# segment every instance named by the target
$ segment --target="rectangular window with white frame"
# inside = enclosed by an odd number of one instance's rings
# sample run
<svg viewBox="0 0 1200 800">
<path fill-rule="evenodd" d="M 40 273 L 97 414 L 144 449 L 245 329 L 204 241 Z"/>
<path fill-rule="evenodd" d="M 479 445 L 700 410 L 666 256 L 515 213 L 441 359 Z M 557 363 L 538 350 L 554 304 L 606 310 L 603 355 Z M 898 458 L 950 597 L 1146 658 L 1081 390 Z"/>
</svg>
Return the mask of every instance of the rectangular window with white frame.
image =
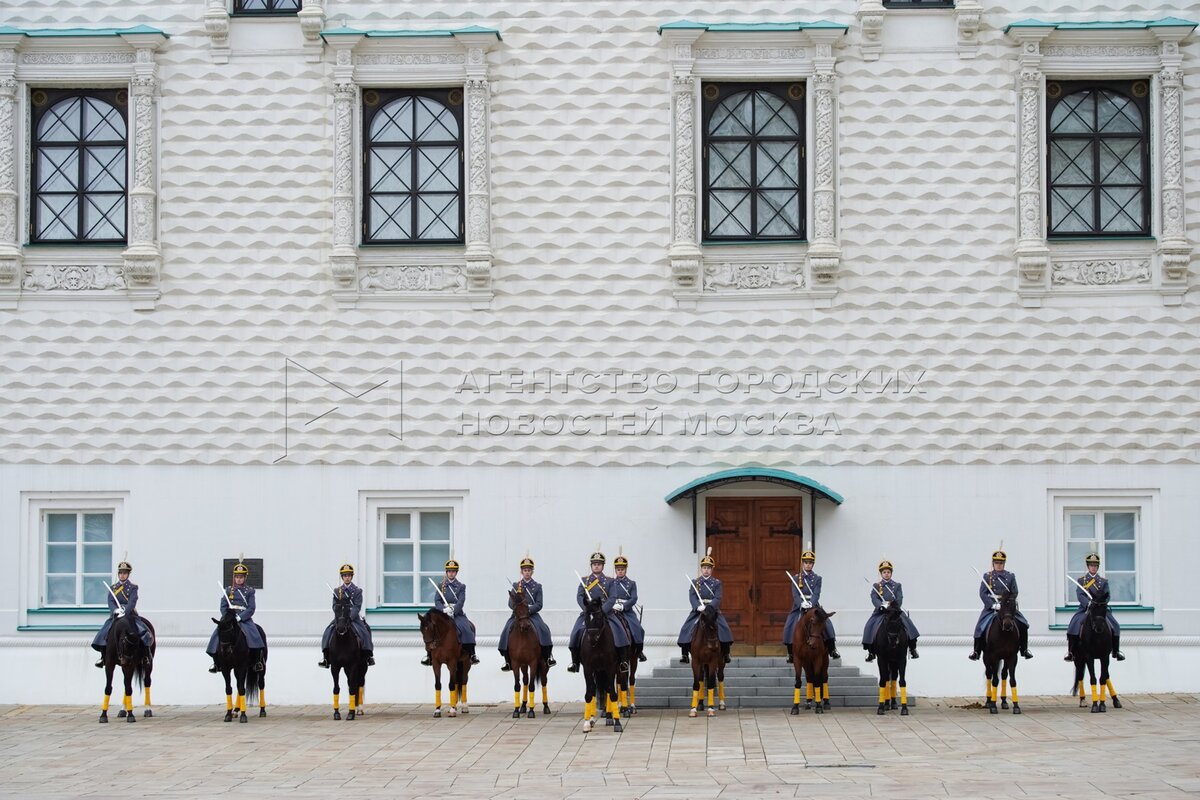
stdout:
<svg viewBox="0 0 1200 800">
<path fill-rule="evenodd" d="M 450 509 L 384 509 L 380 511 L 379 523 L 380 527 L 380 606 L 433 605 L 435 593 L 434 584 L 443 578 L 445 562 L 450 558 L 453 538 L 453 515 Z"/>
<path fill-rule="evenodd" d="M 1110 602 L 1114 605 L 1139 603 L 1137 550 L 1140 509 L 1134 507 L 1122 509 L 1098 509 L 1066 508 L 1065 528 L 1067 533 L 1066 550 L 1068 570 L 1071 574 L 1084 572 L 1084 560 L 1089 553 L 1097 553 L 1101 560 L 1101 573 L 1108 581 L 1110 592 Z M 1066 605 L 1077 604 L 1075 584 L 1064 577 Z"/>
<path fill-rule="evenodd" d="M 46 511 L 42 513 L 43 526 L 44 566 L 41 601 L 42 607 L 92 607 L 105 606 L 107 597 L 106 587 L 111 579 L 113 564 L 113 511 Z"/>
</svg>

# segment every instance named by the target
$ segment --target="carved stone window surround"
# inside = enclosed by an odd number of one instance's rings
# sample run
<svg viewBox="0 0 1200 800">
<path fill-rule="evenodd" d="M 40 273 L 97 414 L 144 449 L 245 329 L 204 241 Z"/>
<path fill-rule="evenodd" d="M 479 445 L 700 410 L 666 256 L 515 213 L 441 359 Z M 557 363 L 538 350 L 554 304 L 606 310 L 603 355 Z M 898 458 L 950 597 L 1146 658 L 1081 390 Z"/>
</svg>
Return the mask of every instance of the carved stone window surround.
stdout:
<svg viewBox="0 0 1200 800">
<path fill-rule="evenodd" d="M 1047 303 L 1079 304 L 1081 296 L 1093 302 L 1099 297 L 1143 295 L 1167 305 L 1179 305 L 1189 288 L 1189 270 L 1192 248 L 1185 235 L 1182 154 L 1182 54 L 1178 44 L 1193 32 L 1194 24 L 1152 23 L 1099 23 L 1096 27 L 1060 29 L 1057 24 L 1029 21 L 1011 24 L 1005 33 L 1020 46 L 1016 79 L 1018 167 L 1017 243 L 1015 248 L 1017 292 L 1026 307 L 1037 307 Z M 1151 239 L 1051 240 L 1046 231 L 1046 196 L 1047 142 L 1045 111 L 1046 80 L 1103 80 L 1150 78 L 1151 196 Z M 1150 260 L 1150 279 L 1144 279 L 1144 261 Z"/>
<path fill-rule="evenodd" d="M 454 31 L 403 32 L 336 29 L 322 34 L 334 56 L 332 92 L 334 149 L 333 240 L 330 259 L 334 299 L 340 307 L 395 302 L 485 309 L 493 298 L 492 277 L 490 151 L 490 85 L 487 54 L 500 40 L 498 32 L 481 28 L 467 28 Z M 429 245 L 389 246 L 361 245 L 362 193 L 361 90 L 365 88 L 404 88 L 463 87 L 466 227 L 463 246 Z"/>
<path fill-rule="evenodd" d="M 228 63 L 233 52 L 230 45 L 231 23 L 241 27 L 266 31 L 284 25 L 290 26 L 299 23 L 302 41 L 298 44 L 308 62 L 318 62 L 322 60 L 324 43 L 321 33 L 325 26 L 326 18 L 324 7 L 325 0 L 304 0 L 301 9 L 295 14 L 283 14 L 275 16 L 232 16 L 232 0 L 207 0 L 203 17 L 205 31 L 210 41 L 210 53 L 214 63 Z M 246 50 L 239 48 L 236 55 L 257 55 L 262 51 L 257 48 Z"/>
<path fill-rule="evenodd" d="M 860 50 L 864 61 L 876 61 L 884 54 L 884 27 L 886 18 L 896 19 L 898 15 L 907 21 L 927 21 L 952 17 L 955 31 L 953 41 L 948 39 L 945 44 L 931 43 L 927 39 L 916 46 L 896 46 L 888 49 L 894 53 L 931 52 L 955 52 L 962 58 L 975 58 L 979 49 L 979 31 L 982 22 L 983 8 L 980 0 L 956 0 L 952 8 L 923 8 L 918 6 L 909 8 L 888 7 L 883 4 L 883 0 L 860 0 L 856 15 L 859 22 Z"/>
<path fill-rule="evenodd" d="M 845 34 L 845 26 L 819 23 L 812 27 L 797 22 L 790 30 L 729 30 L 700 23 L 676 23 L 659 28 L 671 67 L 672 160 L 672 235 L 668 256 L 673 293 L 681 308 L 714 302 L 722 305 L 781 301 L 790 306 L 828 307 L 833 302 L 841 253 L 837 226 L 836 155 L 837 83 L 833 50 Z M 792 244 L 703 244 L 699 217 L 703 135 L 700 108 L 700 83 L 705 80 L 752 81 L 804 80 L 806 84 L 806 180 L 808 241 Z"/>
<path fill-rule="evenodd" d="M 49 29 L 0 33 L 0 308 L 14 309 L 19 304 L 77 302 L 81 300 L 118 301 L 139 310 L 152 309 L 159 295 L 161 256 L 159 244 L 157 107 L 159 91 L 155 53 L 167 42 L 166 33 L 142 26 L 124 29 L 74 30 L 66 36 Z M 30 174 L 28 89 L 32 87 L 129 88 L 126 246 L 105 245 L 28 246 Z"/>
</svg>

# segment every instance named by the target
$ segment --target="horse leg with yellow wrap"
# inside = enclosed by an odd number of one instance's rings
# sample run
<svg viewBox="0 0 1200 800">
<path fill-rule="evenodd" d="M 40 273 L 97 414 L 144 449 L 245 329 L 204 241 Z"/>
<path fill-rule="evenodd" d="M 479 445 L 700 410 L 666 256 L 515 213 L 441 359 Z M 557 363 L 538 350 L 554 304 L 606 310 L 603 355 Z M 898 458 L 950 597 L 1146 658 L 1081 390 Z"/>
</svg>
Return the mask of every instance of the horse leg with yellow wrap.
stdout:
<svg viewBox="0 0 1200 800">
<path fill-rule="evenodd" d="M 1107 709 L 1107 694 L 1109 679 L 1109 655 L 1106 651 L 1100 658 L 1099 693 L 1099 713 L 1106 713 Z"/>
<path fill-rule="evenodd" d="M 621 705 L 619 701 L 618 688 L 621 679 L 615 675 L 611 690 L 612 694 L 611 699 L 613 714 L 613 729 L 614 733 L 621 733 L 623 729 L 621 717 Z M 618 667 L 618 673 L 621 672 Z"/>
<path fill-rule="evenodd" d="M 112 684 L 113 674 L 115 667 L 115 663 L 106 660 L 105 667 L 105 671 L 106 681 L 99 722 L 103 724 L 108 723 L 108 710 L 110 703 L 112 691 Z"/>
<path fill-rule="evenodd" d="M 877 715 L 884 715 L 890 708 L 890 698 L 889 694 L 890 682 L 890 669 L 887 662 L 887 658 L 883 657 L 877 657 L 878 679 L 878 700 Z"/>
<path fill-rule="evenodd" d="M 582 728 L 584 733 L 590 732 L 594 726 L 594 720 L 597 708 L 597 688 L 595 678 L 595 673 L 589 670 L 583 670 L 585 682 L 585 696 L 584 719 Z"/>
<path fill-rule="evenodd" d="M 705 683 L 707 695 L 707 708 L 706 713 L 708 717 L 716 717 L 716 710 L 714 699 L 715 689 L 717 681 L 716 676 L 706 665 Z"/>
<path fill-rule="evenodd" d="M 514 706 L 512 718 L 519 719 L 525 709 L 525 702 L 527 694 L 527 689 L 523 685 L 523 677 L 519 668 L 512 669 L 514 684 L 513 690 L 514 694 Z"/>
<path fill-rule="evenodd" d="M 551 712 L 548 702 L 548 676 L 549 666 L 543 657 L 539 662 L 537 669 L 538 678 L 541 688 L 541 695 L 544 715 L 549 715 Z M 532 693 L 531 692 L 530 701 L 531 707 L 534 701 Z"/>
<path fill-rule="evenodd" d="M 698 706 L 701 694 L 701 677 L 696 672 L 693 666 L 693 678 L 691 704 L 689 712 L 689 717 L 694 718 L 698 716 Z"/>
<path fill-rule="evenodd" d="M 1017 661 L 1014 659 L 1009 676 L 1011 689 L 1012 711 L 1013 715 L 1020 715 L 1022 712 L 1019 704 L 1019 700 L 1016 675 L 1015 674 Z"/>
<path fill-rule="evenodd" d="M 537 670 L 536 665 L 527 665 L 525 669 L 526 675 L 526 682 L 523 690 L 522 707 L 527 708 L 526 717 L 532 719 L 536 717 L 535 707 L 535 695 L 537 684 Z"/>
</svg>

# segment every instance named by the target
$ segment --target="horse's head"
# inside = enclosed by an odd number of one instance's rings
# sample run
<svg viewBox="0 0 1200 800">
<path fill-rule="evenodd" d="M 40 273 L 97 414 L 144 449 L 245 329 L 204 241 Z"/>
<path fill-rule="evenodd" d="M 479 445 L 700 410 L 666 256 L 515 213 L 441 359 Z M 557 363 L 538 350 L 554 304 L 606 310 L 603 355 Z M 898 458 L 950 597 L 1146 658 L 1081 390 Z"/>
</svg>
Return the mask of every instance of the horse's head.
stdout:
<svg viewBox="0 0 1200 800">
<path fill-rule="evenodd" d="M 1099 593 L 1090 601 L 1087 611 L 1087 615 L 1089 623 L 1095 632 L 1099 632 L 1107 626 L 1107 621 L 1108 607 L 1110 600 L 1110 592 L 1104 591 Z"/>
<path fill-rule="evenodd" d="M 439 647 L 443 636 L 447 629 L 445 625 L 440 624 L 445 617 L 442 613 L 431 610 L 423 614 L 418 614 L 420 630 L 426 649 L 431 652 Z"/>
<path fill-rule="evenodd" d="M 1000 621 L 1000 629 L 1008 634 L 1017 631 L 1017 625 L 1016 618 L 1017 610 L 1016 597 L 1010 591 L 1004 591 L 1000 597 L 998 614 Z"/>
<path fill-rule="evenodd" d="M 585 630 L 593 645 L 598 645 L 601 637 L 607 625 L 607 620 L 603 610 L 603 604 L 600 597 L 588 599 L 584 609 L 585 621 Z"/>
<path fill-rule="evenodd" d="M 809 647 L 814 648 L 824 641 L 825 625 L 827 620 L 837 612 L 827 612 L 818 605 L 802 616 L 803 634 Z"/>
<path fill-rule="evenodd" d="M 234 648 L 238 641 L 241 631 L 233 609 L 228 609 L 220 619 L 212 619 L 217 626 L 218 650 L 224 657 L 232 657 Z"/>
<path fill-rule="evenodd" d="M 141 635 L 136 622 L 137 618 L 136 612 L 131 611 L 116 619 L 112 627 L 112 638 L 116 640 L 117 662 L 123 667 L 138 663 L 140 659 Z"/>
<path fill-rule="evenodd" d="M 335 600 L 333 608 L 335 625 L 335 631 L 339 636 L 344 635 L 349 631 L 351 623 L 351 613 L 352 605 L 349 598 L 340 598 Z"/>
<path fill-rule="evenodd" d="M 903 609 L 897 601 L 893 600 L 885 612 L 883 628 L 887 639 L 888 646 L 893 649 L 901 647 L 901 638 L 905 631 L 903 620 Z"/>
<path fill-rule="evenodd" d="M 512 602 L 513 614 L 518 620 L 528 618 L 530 613 L 528 603 L 524 592 L 517 591 L 510 589 L 509 595 Z"/>
</svg>

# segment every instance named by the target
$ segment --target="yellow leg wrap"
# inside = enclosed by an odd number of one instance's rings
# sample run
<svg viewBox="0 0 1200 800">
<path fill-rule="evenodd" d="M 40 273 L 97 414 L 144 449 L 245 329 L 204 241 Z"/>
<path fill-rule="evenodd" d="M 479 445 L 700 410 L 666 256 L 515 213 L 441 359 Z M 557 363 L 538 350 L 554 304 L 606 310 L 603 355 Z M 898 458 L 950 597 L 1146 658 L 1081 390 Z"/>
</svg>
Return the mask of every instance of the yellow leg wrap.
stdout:
<svg viewBox="0 0 1200 800">
<path fill-rule="evenodd" d="M 1012 700 L 1014 704 L 1018 703 L 1018 692 L 1015 686 L 1012 689 Z"/>
<path fill-rule="evenodd" d="M 102 710 L 105 711 L 109 710 L 110 700 L 110 696 L 104 695 L 102 702 Z"/>
<path fill-rule="evenodd" d="M 460 687 L 460 701 L 463 705 L 467 705 L 467 687 L 465 683 Z"/>
<path fill-rule="evenodd" d="M 879 687 L 879 703 L 883 704 L 886 700 L 886 689 L 883 687 Z"/>
<path fill-rule="evenodd" d="M 351 693 L 349 697 L 349 708 L 351 712 L 356 711 L 356 693 Z"/>
<path fill-rule="evenodd" d="M 340 702 L 340 694 L 335 692 L 332 696 L 333 708 L 335 711 L 339 710 Z"/>
<path fill-rule="evenodd" d="M 903 706 L 907 706 L 907 689 L 905 685 L 900 688 L 900 699 Z"/>
<path fill-rule="evenodd" d="M 799 704 L 801 697 L 801 689 L 795 687 L 793 695 L 793 705 Z"/>
<path fill-rule="evenodd" d="M 514 709 L 520 708 L 521 703 L 521 699 L 522 693 L 514 690 Z"/>
<path fill-rule="evenodd" d="M 459 691 L 456 689 L 450 689 L 450 705 L 453 707 L 457 706 L 459 702 Z"/>
<path fill-rule="evenodd" d="M 898 695 L 898 681 L 893 679 L 890 683 L 890 699 L 895 699 Z"/>
<path fill-rule="evenodd" d="M 806 683 L 805 688 L 805 694 L 806 700 L 812 700 L 813 696 L 813 689 L 811 683 Z"/>
<path fill-rule="evenodd" d="M 1001 681 L 1000 696 L 1002 698 L 1007 698 L 1008 694 L 1008 682 L 1006 679 Z"/>
<path fill-rule="evenodd" d="M 133 708 L 133 700 L 131 695 L 124 695 L 124 707 L 127 712 L 132 712 Z"/>
<path fill-rule="evenodd" d="M 827 700 L 830 695 L 828 682 L 822 685 L 823 699 Z"/>
<path fill-rule="evenodd" d="M 1098 688 L 1096 683 L 1090 684 L 1091 692 L 1091 698 L 1093 703 L 1098 702 Z"/>
<path fill-rule="evenodd" d="M 1109 693 L 1112 697 L 1116 697 L 1117 694 L 1113 685 L 1111 678 L 1107 683 Z"/>
<path fill-rule="evenodd" d="M 1100 683 L 1099 686 L 1100 701 L 1105 703 L 1106 699 L 1106 695 L 1107 687 L 1105 683 Z"/>
<path fill-rule="evenodd" d="M 1083 681 L 1081 678 L 1078 684 L 1078 695 L 1081 699 L 1085 696 L 1084 685 Z"/>
<path fill-rule="evenodd" d="M 593 699 L 585 704 L 585 714 L 584 712 L 585 719 L 592 720 L 596 715 L 597 703 L 595 697 Z"/>
<path fill-rule="evenodd" d="M 723 703 L 725 699 L 725 686 L 724 681 L 718 681 L 718 699 Z"/>
<path fill-rule="evenodd" d="M 711 687 L 707 689 L 707 705 L 711 708 L 714 703 L 714 691 Z"/>
<path fill-rule="evenodd" d="M 442 690 L 438 689 L 435 689 L 435 707 L 439 709 L 442 707 Z"/>
<path fill-rule="evenodd" d="M 698 689 L 692 691 L 692 699 L 691 706 L 693 709 L 697 707 L 699 702 L 700 693 Z"/>
<path fill-rule="evenodd" d="M 548 688 L 545 684 L 541 687 L 542 701 L 544 705 L 548 705 Z M 632 693 L 632 687 L 631 690 Z"/>
<path fill-rule="evenodd" d="M 231 694 L 226 694 L 226 701 L 227 711 L 231 711 L 233 708 L 233 702 Z"/>
<path fill-rule="evenodd" d="M 365 688 L 360 686 L 360 688 L 358 691 L 358 703 L 360 707 L 364 704 Z"/>
<path fill-rule="evenodd" d="M 148 707 L 151 705 L 151 692 L 150 687 L 144 687 L 144 705 Z"/>
<path fill-rule="evenodd" d="M 814 697 L 814 702 L 822 702 L 825 698 L 822 685 L 815 688 Z"/>
<path fill-rule="evenodd" d="M 259 696 L 259 704 L 260 708 L 266 708 L 265 690 L 260 689 Z M 361 699 L 360 704 L 361 706 Z"/>
</svg>

